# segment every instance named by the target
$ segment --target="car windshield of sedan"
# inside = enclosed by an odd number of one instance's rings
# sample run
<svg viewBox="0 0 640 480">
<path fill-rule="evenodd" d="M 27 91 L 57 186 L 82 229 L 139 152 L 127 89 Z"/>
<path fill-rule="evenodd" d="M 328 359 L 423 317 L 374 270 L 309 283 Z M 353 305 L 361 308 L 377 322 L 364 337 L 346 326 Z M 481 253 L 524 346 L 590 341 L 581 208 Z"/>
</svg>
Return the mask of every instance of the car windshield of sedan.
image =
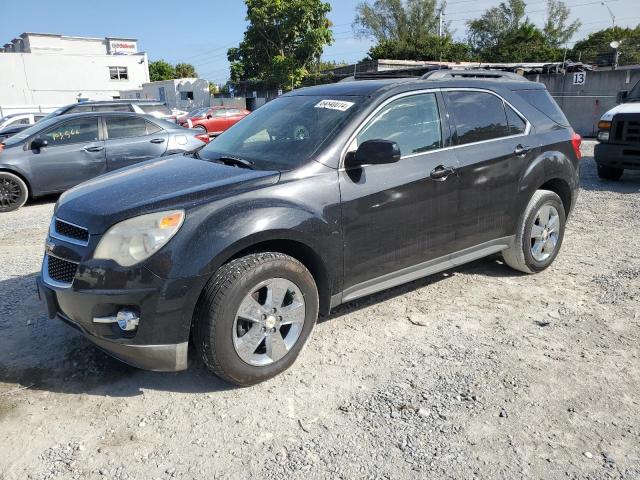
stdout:
<svg viewBox="0 0 640 480">
<path fill-rule="evenodd" d="M 366 99 L 361 96 L 342 96 L 338 97 L 314 96 L 284 96 L 270 102 L 263 106 L 223 133 L 197 154 L 200 158 L 213 161 L 223 158 L 232 158 L 250 162 L 253 168 L 269 170 L 289 170 L 305 164 L 355 113 Z"/>
<path fill-rule="evenodd" d="M 187 114 L 187 117 L 204 117 L 210 108 L 211 107 L 206 107 L 202 108 L 194 109 Z"/>
<path fill-rule="evenodd" d="M 16 144 L 21 143 L 27 138 L 36 133 L 45 129 L 49 126 L 55 123 L 60 120 L 58 117 L 54 117 L 47 119 L 43 119 L 38 122 L 7 139 L 3 142 L 6 146 L 10 146 Z"/>
</svg>

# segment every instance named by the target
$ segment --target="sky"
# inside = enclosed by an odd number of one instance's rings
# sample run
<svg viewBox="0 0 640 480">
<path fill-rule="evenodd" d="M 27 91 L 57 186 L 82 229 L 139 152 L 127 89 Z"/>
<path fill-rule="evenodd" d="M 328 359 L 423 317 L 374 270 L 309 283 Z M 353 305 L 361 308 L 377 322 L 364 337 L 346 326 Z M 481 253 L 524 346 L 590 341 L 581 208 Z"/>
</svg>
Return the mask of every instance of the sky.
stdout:
<svg viewBox="0 0 640 480">
<path fill-rule="evenodd" d="M 3 7 L 0 22 L 0 44 L 4 44 L 24 32 L 38 32 L 91 37 L 120 36 L 139 39 L 139 50 L 148 52 L 150 60 L 164 59 L 172 63 L 185 62 L 193 64 L 201 77 L 216 83 L 224 83 L 228 77 L 227 49 L 241 41 L 246 26 L 244 1 L 238 0 L 213 0 L 181 3 L 174 0 L 119 0 L 99 1 L 75 0 L 31 0 L 20 2 L 1 0 L 0 4 L 7 2 Z M 325 48 L 323 59 L 352 63 L 363 58 L 374 43 L 371 39 L 355 38 L 351 26 L 359 0 L 328 0 L 332 7 L 329 17 L 333 24 L 335 43 Z M 572 11 L 572 17 L 580 19 L 583 25 L 573 40 L 580 39 L 590 32 L 611 26 L 611 18 L 605 6 L 601 5 L 601 0 L 564 0 Z M 466 20 L 480 16 L 484 10 L 498 4 L 500 0 L 448 0 L 445 16 L 456 38 L 460 39 L 466 34 Z M 640 0 L 606 0 L 614 15 L 618 26 L 634 26 L 640 23 Z M 544 23 L 546 0 L 527 0 L 527 14 L 534 23 Z"/>
</svg>

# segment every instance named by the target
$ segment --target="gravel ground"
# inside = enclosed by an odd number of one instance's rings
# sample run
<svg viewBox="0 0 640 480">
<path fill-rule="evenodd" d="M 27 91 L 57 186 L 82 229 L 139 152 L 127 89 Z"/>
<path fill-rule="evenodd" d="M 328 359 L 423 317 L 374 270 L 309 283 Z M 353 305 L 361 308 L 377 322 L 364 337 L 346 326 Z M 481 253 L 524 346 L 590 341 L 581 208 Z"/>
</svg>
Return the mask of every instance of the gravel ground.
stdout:
<svg viewBox="0 0 640 480">
<path fill-rule="evenodd" d="M 563 250 L 550 270 L 531 276 L 517 274 L 492 257 L 345 305 L 318 324 L 310 344 L 293 368 L 274 380 L 248 389 L 233 389 L 210 375 L 195 358 L 187 372 L 167 374 L 138 371 L 111 359 L 60 322 L 47 320 L 35 295 L 34 282 L 55 197 L 0 217 L 0 479 L 93 479 L 308 478 L 573 479 L 640 479 L 640 304 L 640 174 L 625 174 L 622 182 L 601 182 L 596 178 L 591 142 L 586 142 L 579 204 L 568 225 Z"/>
</svg>

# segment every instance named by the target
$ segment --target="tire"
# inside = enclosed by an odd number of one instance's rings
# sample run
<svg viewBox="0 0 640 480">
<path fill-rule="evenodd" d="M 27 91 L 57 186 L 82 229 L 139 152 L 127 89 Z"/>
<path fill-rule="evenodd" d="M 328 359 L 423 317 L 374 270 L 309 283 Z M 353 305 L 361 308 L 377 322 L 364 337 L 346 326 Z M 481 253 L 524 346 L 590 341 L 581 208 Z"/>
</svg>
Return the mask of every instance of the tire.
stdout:
<svg viewBox="0 0 640 480">
<path fill-rule="evenodd" d="M 623 174 L 624 170 L 618 168 L 597 164 L 597 171 L 599 178 L 607 180 L 618 181 Z"/>
<path fill-rule="evenodd" d="M 553 192 L 545 190 L 538 190 L 534 194 L 527 205 L 519 221 L 516 236 L 512 246 L 502 252 L 503 260 L 513 269 L 526 273 L 537 273 L 549 267 L 556 257 L 561 247 L 564 235 L 566 216 L 563 204 L 558 195 Z M 545 212 L 549 212 L 548 221 L 544 225 Z"/>
<path fill-rule="evenodd" d="M 274 252 L 266 252 L 248 255 L 234 260 L 222 266 L 205 286 L 195 310 L 193 337 L 195 347 L 208 369 L 223 379 L 238 386 L 250 386 L 267 380 L 283 372 L 293 364 L 309 337 L 318 317 L 318 292 L 313 277 L 303 264 L 290 256 Z M 284 326 L 286 320 L 295 317 L 296 321 Z M 282 301 L 274 300 L 281 295 Z M 244 312 L 251 313 L 244 318 Z M 269 288 L 273 294 L 269 298 Z M 238 310 L 243 307 L 242 313 Z"/>
<path fill-rule="evenodd" d="M 24 181 L 19 177 L 9 172 L 0 172 L 0 212 L 9 212 L 18 209 L 24 205 L 28 199 L 29 193 L 28 187 Z"/>
</svg>

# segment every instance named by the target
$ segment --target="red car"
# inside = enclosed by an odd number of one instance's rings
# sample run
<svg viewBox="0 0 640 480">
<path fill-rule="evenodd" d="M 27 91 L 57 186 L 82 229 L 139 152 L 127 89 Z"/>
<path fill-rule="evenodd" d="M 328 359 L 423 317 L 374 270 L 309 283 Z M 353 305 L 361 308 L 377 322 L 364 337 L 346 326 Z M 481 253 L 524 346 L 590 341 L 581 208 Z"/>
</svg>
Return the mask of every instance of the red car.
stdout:
<svg viewBox="0 0 640 480">
<path fill-rule="evenodd" d="M 231 107 L 217 106 L 198 109 L 191 112 L 177 120 L 183 127 L 199 129 L 211 135 L 218 135 L 239 121 L 251 112 L 247 110 Z"/>
</svg>

